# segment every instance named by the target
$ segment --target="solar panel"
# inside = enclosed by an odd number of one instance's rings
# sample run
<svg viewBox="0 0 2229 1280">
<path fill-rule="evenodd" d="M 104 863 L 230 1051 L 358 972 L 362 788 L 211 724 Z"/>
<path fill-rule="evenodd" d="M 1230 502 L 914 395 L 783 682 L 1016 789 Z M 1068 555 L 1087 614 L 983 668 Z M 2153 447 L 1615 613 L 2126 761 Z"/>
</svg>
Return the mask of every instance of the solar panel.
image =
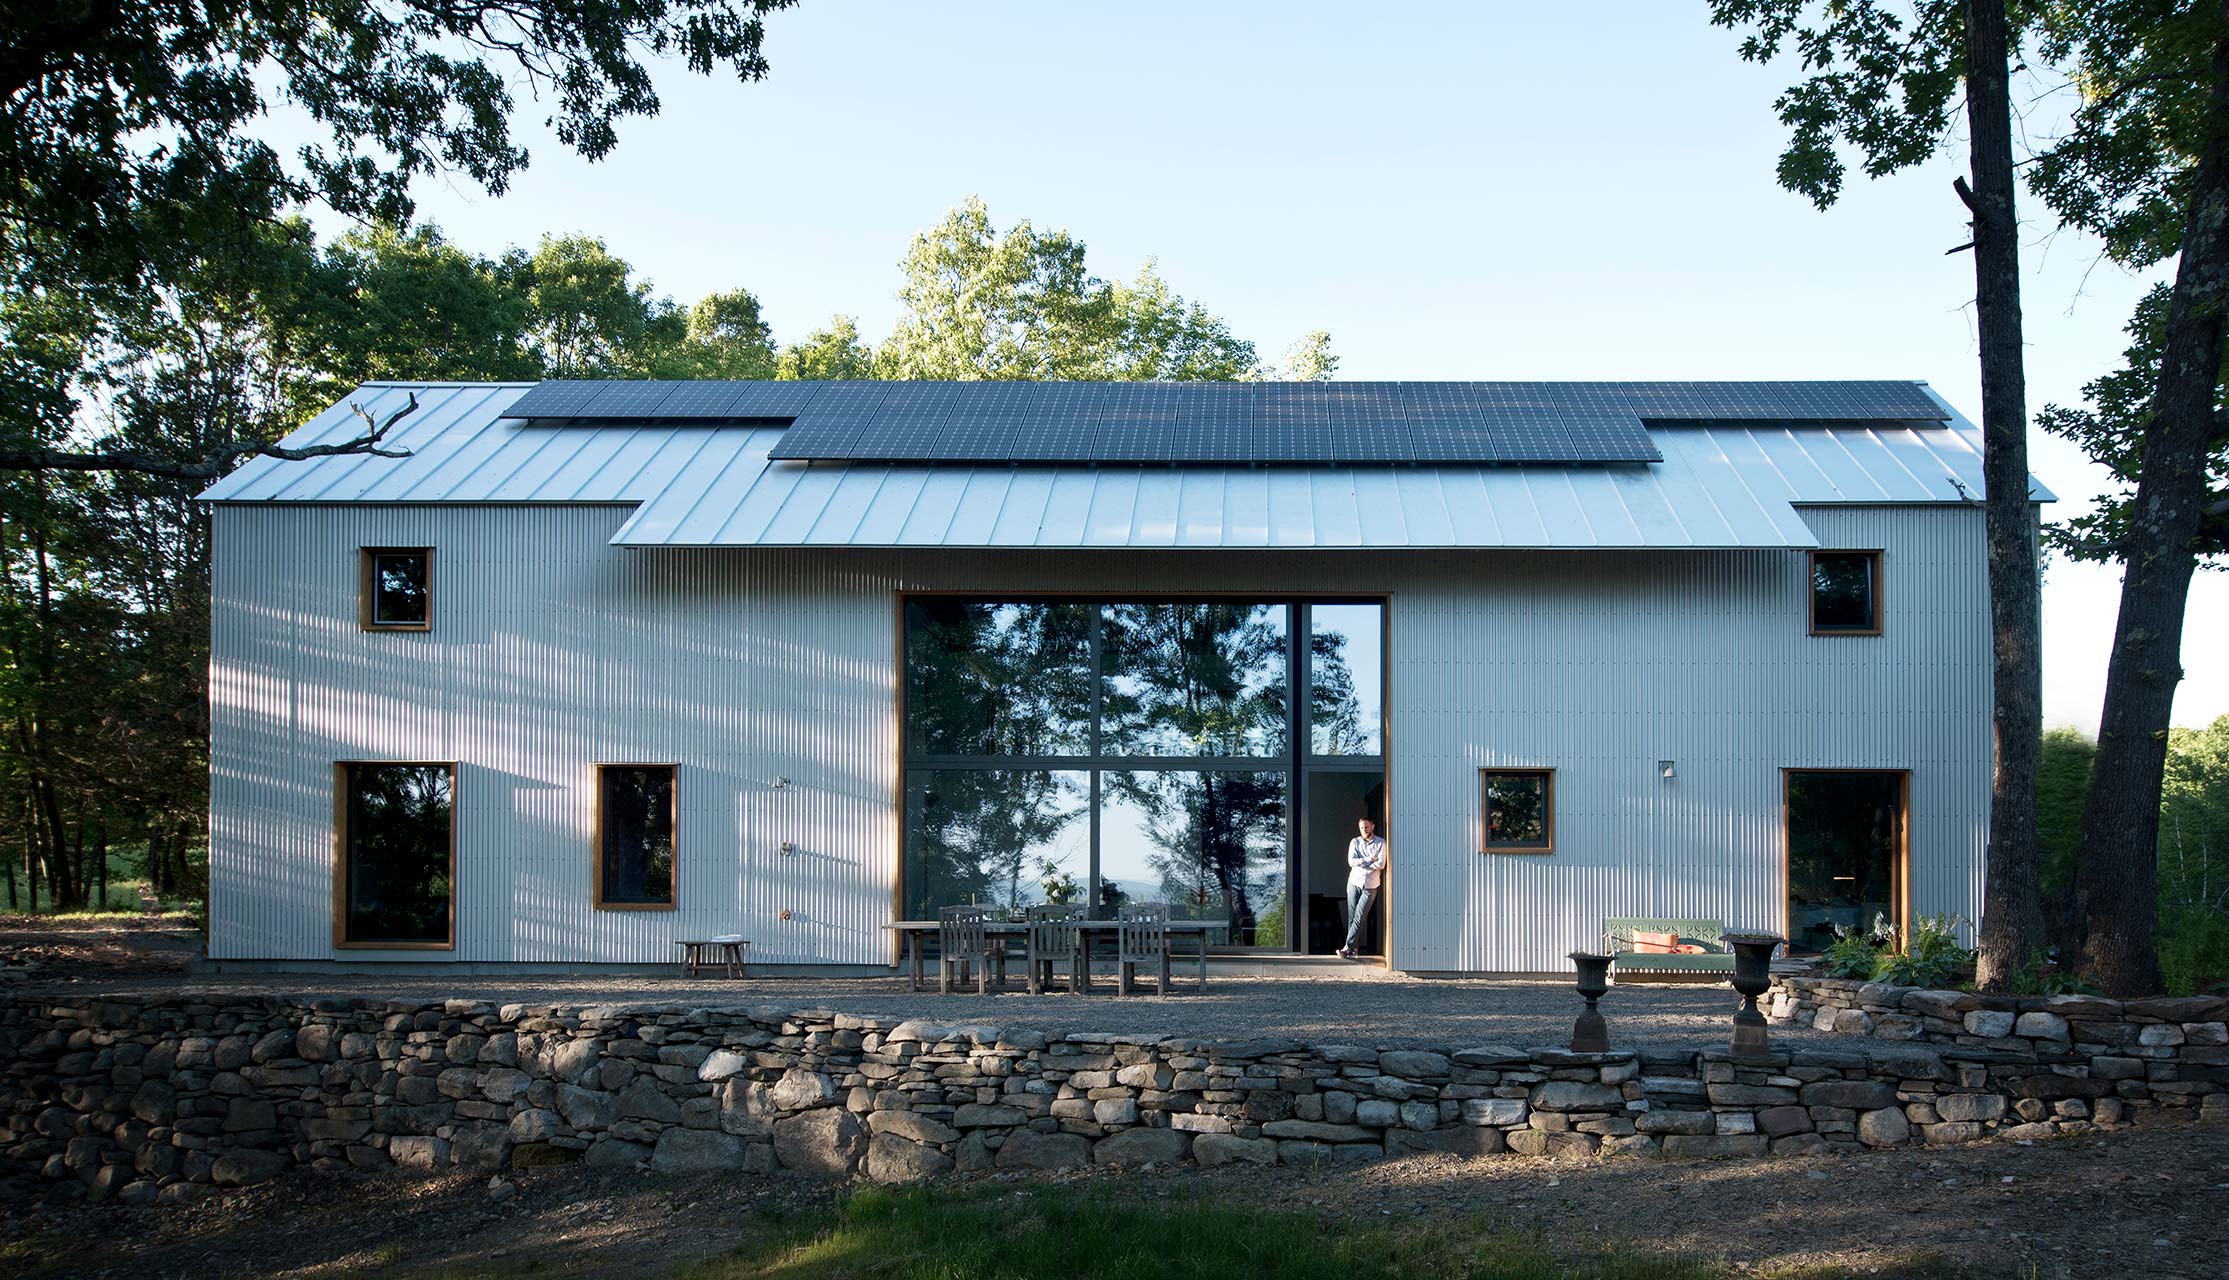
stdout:
<svg viewBox="0 0 2229 1280">
<path fill-rule="evenodd" d="M 541 382 L 529 390 L 499 416 L 506 418 L 567 418 L 575 416 L 593 400 L 606 384 L 596 381 L 551 380 Z"/>
<path fill-rule="evenodd" d="M 530 389 L 503 416 L 515 418 L 697 422 L 780 419 L 792 421 L 773 458 L 899 461 L 1318 463 L 1323 462 L 1623 463 L 1660 460 L 1644 424 L 1730 422 L 1940 422 L 1949 416 L 1920 384 L 1905 382 L 1394 382 L 1260 383 L 955 382 L 552 382 Z"/>
</svg>

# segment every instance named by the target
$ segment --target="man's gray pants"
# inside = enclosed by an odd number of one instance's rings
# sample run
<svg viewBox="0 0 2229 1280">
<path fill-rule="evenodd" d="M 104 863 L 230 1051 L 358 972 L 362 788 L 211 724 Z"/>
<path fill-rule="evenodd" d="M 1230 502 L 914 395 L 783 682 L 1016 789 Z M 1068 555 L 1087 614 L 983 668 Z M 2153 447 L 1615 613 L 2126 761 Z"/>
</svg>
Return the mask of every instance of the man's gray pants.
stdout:
<svg viewBox="0 0 2229 1280">
<path fill-rule="evenodd" d="M 1359 938 L 1377 890 L 1349 884 L 1347 892 L 1347 910 L 1348 926 L 1343 949 L 1353 950 L 1357 948 Z"/>
</svg>

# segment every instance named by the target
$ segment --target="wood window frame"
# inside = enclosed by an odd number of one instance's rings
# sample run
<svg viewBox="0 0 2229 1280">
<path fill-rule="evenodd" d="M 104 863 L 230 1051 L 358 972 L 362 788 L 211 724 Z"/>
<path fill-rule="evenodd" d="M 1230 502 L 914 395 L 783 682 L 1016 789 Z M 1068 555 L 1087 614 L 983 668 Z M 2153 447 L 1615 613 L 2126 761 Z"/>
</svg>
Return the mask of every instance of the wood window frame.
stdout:
<svg viewBox="0 0 2229 1280">
<path fill-rule="evenodd" d="M 367 632 L 430 632 L 435 606 L 435 548 L 428 546 L 367 546 L 360 549 L 359 578 L 359 621 L 361 630 Z M 383 622 L 376 619 L 375 562 L 382 555 L 419 555 L 424 557 L 426 565 L 426 616 L 420 622 Z"/>
<path fill-rule="evenodd" d="M 1818 548 L 1806 552 L 1805 589 L 1805 617 L 1808 635 L 1816 637 L 1878 637 L 1882 635 L 1885 618 L 1885 561 L 1883 549 L 1874 548 Z M 1820 555 L 1849 556 L 1864 556 L 1868 558 L 1870 573 L 1869 591 L 1872 619 L 1870 628 L 1819 627 L 1816 618 L 1816 561 Z"/>
<path fill-rule="evenodd" d="M 680 880 L 679 799 L 679 764 L 672 762 L 649 761 L 645 762 L 599 762 L 593 765 L 594 813 L 592 841 L 592 903 L 595 910 L 672 912 L 678 909 Z M 663 902 L 613 902 L 605 899 L 604 825 L 605 821 L 605 772 L 616 769 L 665 769 L 672 775 L 673 877 L 669 899 Z"/>
<path fill-rule="evenodd" d="M 1492 766 L 1479 768 L 1479 845 L 1481 853 L 1489 855 L 1512 854 L 1553 854 L 1556 846 L 1556 791 L 1554 767 L 1523 766 Z M 1544 837 L 1541 843 L 1495 842 L 1490 837 L 1491 817 L 1490 783 L 1493 778 L 1510 776 L 1537 777 L 1543 780 Z"/>
<path fill-rule="evenodd" d="M 334 834 L 332 944 L 338 950 L 425 951 L 455 950 L 459 909 L 457 870 L 457 836 L 459 799 L 457 762 L 451 761 L 377 759 L 336 761 L 333 766 Z M 348 904 L 348 846 L 349 772 L 353 768 L 388 766 L 446 769 L 450 788 L 450 813 L 447 867 L 450 890 L 447 936 L 445 940 L 399 941 L 351 941 L 347 936 Z"/>
<path fill-rule="evenodd" d="M 1792 937 L 1792 815 L 1788 795 L 1795 774 L 1855 774 L 1894 775 L 1898 781 L 1899 828 L 1893 870 L 1892 902 L 1898 917 L 1892 922 L 1900 944 L 1909 944 L 1913 907 L 1911 852 L 1912 804 L 1912 769 L 1893 767 L 1873 767 L 1784 766 L 1780 769 L 1781 821 L 1780 876 L 1780 931 L 1782 938 Z"/>
</svg>

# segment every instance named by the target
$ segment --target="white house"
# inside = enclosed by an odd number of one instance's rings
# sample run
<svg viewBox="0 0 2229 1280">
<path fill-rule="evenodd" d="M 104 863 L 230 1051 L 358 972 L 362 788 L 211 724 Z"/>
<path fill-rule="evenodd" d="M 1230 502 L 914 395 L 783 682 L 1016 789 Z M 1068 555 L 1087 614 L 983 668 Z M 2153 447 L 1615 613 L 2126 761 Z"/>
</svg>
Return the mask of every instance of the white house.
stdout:
<svg viewBox="0 0 2229 1280">
<path fill-rule="evenodd" d="M 1611 917 L 1709 918 L 1820 944 L 1838 926 L 1979 910 L 1992 749 L 1979 433 L 1919 383 L 608 383 L 367 385 L 286 442 L 340 442 L 416 398 L 387 443 L 409 455 L 255 460 L 205 493 L 214 508 L 210 957 L 221 961 L 668 962 L 676 939 L 740 931 L 762 964 L 887 968 L 895 952 L 886 924 L 953 902 L 1168 900 L 1177 914 L 1231 921 L 1223 946 L 1316 954 L 1336 947 L 1346 844 L 1362 815 L 1383 823 L 1393 864 L 1371 945 L 1400 971 L 1554 972 Z"/>
</svg>

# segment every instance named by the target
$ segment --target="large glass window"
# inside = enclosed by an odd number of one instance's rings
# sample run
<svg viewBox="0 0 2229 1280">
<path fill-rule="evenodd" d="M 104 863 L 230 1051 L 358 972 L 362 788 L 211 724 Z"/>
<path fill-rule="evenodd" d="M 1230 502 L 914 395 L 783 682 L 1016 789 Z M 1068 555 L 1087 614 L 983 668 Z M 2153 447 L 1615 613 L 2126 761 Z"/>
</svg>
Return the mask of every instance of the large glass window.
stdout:
<svg viewBox="0 0 2229 1280">
<path fill-rule="evenodd" d="M 342 794 L 343 912 L 339 942 L 345 945 L 444 947 L 453 945 L 452 918 L 453 870 L 453 766 L 442 763 L 352 763 L 339 766 Z"/>
<path fill-rule="evenodd" d="M 1287 613 L 1283 605 L 1204 603 L 1108 605 L 1102 612 L 1102 753 L 1114 755 L 1209 757 L 1281 755 L 1287 747 Z"/>
<path fill-rule="evenodd" d="M 1213 942 L 1272 947 L 1294 945 L 1292 834 L 1300 790 L 1316 771 L 1382 768 L 1382 605 L 1268 599 L 1007 601 L 911 597 L 905 607 L 904 910 L 909 919 L 930 919 L 942 905 L 977 902 L 1011 909 L 1051 900 L 1088 903 L 1098 915 L 1128 901 L 1166 901 L 1176 919 L 1230 920 Z"/>
<path fill-rule="evenodd" d="M 1127 900 L 1168 902 L 1173 919 L 1229 919 L 1231 943 L 1244 946 L 1286 946 L 1286 835 L 1288 772 L 1273 769 L 1237 771 L 1110 771 L 1102 775 L 1101 842 L 1101 905 L 1109 908 Z"/>
<path fill-rule="evenodd" d="M 1901 929 L 1901 879 L 1903 872 L 1905 774 L 1891 771 L 1790 771 L 1786 776 L 1790 943 L 1799 950 L 1822 950 L 1834 941 L 1838 931 L 1866 933 L 1881 925 Z"/>
<path fill-rule="evenodd" d="M 675 904 L 675 767 L 670 765 L 602 765 L 598 767 L 597 906 L 606 908 L 671 909 Z"/>
<path fill-rule="evenodd" d="M 1375 604 L 1318 604 L 1310 606 L 1310 752 L 1317 756 L 1374 756 L 1382 754 L 1382 606 Z"/>
<path fill-rule="evenodd" d="M 1066 770 L 962 769 L 909 769 L 906 780 L 906 893 L 909 918 L 933 919 L 942 905 L 979 903 L 1012 909 L 1044 902 L 1083 902 L 1089 890 L 1088 774 Z"/>
<path fill-rule="evenodd" d="M 1056 756 L 1085 754 L 1089 751 L 1092 704 L 1091 634 L 1094 610 L 1089 605 L 991 603 L 930 597 L 912 599 L 907 606 L 907 723 L 909 751 L 926 756 Z"/>
</svg>

